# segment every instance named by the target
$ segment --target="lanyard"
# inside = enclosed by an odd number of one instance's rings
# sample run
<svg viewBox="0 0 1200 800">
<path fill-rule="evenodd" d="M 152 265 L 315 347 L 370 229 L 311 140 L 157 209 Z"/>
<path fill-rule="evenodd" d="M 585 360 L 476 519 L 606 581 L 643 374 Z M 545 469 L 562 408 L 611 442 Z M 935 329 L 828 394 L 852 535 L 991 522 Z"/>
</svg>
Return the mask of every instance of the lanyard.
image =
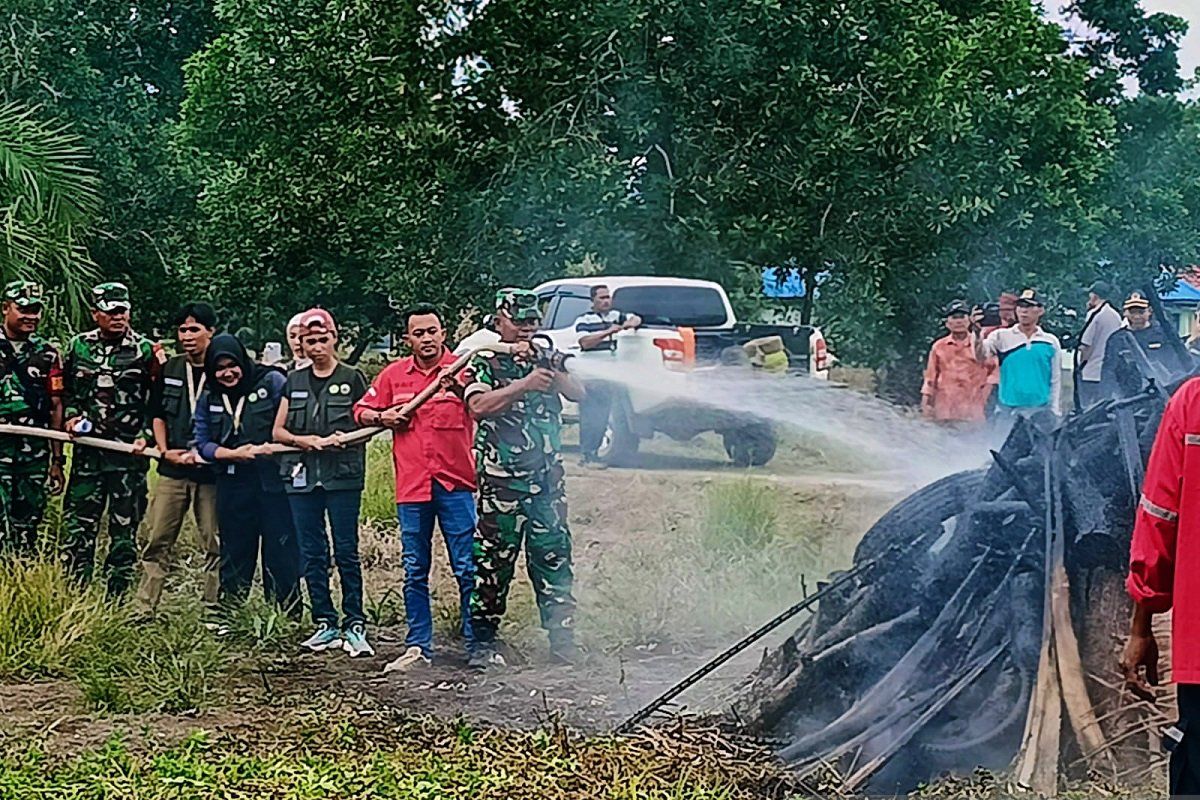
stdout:
<svg viewBox="0 0 1200 800">
<path fill-rule="evenodd" d="M 227 395 L 222 394 L 222 400 L 225 410 L 231 417 L 233 421 L 233 430 L 234 434 L 238 434 L 240 426 L 242 414 L 246 400 L 245 394 L 240 398 L 235 409 L 232 409 Z"/>
<path fill-rule="evenodd" d="M 194 416 L 197 404 L 198 395 L 204 388 L 206 381 L 206 374 L 202 371 L 198 382 L 193 382 L 193 374 L 194 370 L 191 362 L 185 363 L 186 369 L 186 377 L 189 402 L 189 407 L 192 415 Z"/>
</svg>

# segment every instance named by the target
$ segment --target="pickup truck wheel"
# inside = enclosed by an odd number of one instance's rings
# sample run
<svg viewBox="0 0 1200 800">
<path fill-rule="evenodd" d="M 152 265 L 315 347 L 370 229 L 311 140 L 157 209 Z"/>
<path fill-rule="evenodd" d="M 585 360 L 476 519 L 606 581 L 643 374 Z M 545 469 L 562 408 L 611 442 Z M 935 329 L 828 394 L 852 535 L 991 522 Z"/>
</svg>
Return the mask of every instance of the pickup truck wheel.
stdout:
<svg viewBox="0 0 1200 800">
<path fill-rule="evenodd" d="M 640 443 L 640 437 L 630 426 L 626 417 L 615 413 L 610 418 L 609 426 L 599 447 L 597 455 L 604 461 L 613 466 L 632 466 L 636 458 Z"/>
<path fill-rule="evenodd" d="M 776 451 L 777 442 L 774 430 L 768 423 L 752 423 L 736 429 L 723 432 L 722 437 L 725 449 L 728 455 L 737 466 L 745 467 L 765 465 L 772 459 Z"/>
<path fill-rule="evenodd" d="M 628 393 L 621 389 L 614 394 L 609 417 L 608 427 L 603 438 L 597 454 L 602 460 L 612 466 L 634 466 L 640 442 L 640 437 L 633 424 L 633 413 Z"/>
</svg>

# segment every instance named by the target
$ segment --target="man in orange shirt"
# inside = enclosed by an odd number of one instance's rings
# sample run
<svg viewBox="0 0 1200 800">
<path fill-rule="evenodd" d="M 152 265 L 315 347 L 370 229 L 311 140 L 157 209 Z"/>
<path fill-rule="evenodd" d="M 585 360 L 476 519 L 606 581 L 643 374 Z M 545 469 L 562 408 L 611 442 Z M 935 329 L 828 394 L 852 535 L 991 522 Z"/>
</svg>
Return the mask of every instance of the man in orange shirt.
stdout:
<svg viewBox="0 0 1200 800">
<path fill-rule="evenodd" d="M 982 364 L 976 360 L 970 329 L 970 309 L 962 301 L 955 301 L 947 308 L 945 322 L 948 335 L 934 342 L 930 352 L 922 390 L 922 411 L 928 419 L 945 423 L 979 423 L 985 421 L 985 407 L 994 382 L 989 379 L 995 368 L 994 358 Z"/>
</svg>

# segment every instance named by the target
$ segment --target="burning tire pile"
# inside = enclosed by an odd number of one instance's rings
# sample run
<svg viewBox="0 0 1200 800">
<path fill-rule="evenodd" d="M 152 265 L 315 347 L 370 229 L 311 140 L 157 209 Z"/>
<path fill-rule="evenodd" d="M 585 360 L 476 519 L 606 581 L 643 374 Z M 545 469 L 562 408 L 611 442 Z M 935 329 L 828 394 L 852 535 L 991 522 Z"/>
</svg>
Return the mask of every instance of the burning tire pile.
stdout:
<svg viewBox="0 0 1200 800">
<path fill-rule="evenodd" d="M 815 611 L 780 648 L 768 653 L 740 691 L 728 715 L 737 725 L 779 742 L 779 756 L 803 775 L 820 775 L 840 791 L 903 792 L 945 773 L 966 774 L 976 769 L 1009 770 L 1015 783 L 1052 795 L 1061 776 L 1127 780 L 1150 768 L 1154 722 L 1122 692 L 1114 664 L 1129 616 L 1123 589 L 1130 533 L 1145 462 L 1168 394 L 1151 382 L 1134 395 L 1101 403 L 1062 422 L 1051 416 L 1021 420 L 986 469 L 949 476 L 911 495 L 882 517 L 860 542 L 849 579 L 821 598 Z"/>
</svg>

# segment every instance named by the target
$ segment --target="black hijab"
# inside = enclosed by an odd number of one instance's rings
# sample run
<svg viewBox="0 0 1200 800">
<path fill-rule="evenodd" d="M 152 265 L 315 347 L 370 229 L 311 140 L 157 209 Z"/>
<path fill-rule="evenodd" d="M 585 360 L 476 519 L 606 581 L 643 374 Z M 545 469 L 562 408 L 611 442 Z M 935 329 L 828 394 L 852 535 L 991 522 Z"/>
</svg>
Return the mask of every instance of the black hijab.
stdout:
<svg viewBox="0 0 1200 800">
<path fill-rule="evenodd" d="M 204 368 L 206 375 L 206 383 L 210 392 L 228 395 L 233 398 L 244 397 L 271 368 L 252 361 L 244 345 L 232 334 L 222 333 L 213 337 L 206 351 Z M 241 368 L 242 376 L 238 384 L 232 387 L 223 386 L 216 378 L 217 365 L 220 359 L 230 358 Z"/>
</svg>

